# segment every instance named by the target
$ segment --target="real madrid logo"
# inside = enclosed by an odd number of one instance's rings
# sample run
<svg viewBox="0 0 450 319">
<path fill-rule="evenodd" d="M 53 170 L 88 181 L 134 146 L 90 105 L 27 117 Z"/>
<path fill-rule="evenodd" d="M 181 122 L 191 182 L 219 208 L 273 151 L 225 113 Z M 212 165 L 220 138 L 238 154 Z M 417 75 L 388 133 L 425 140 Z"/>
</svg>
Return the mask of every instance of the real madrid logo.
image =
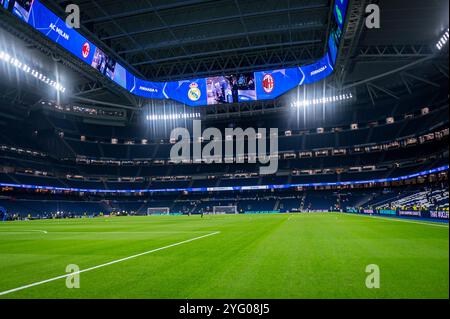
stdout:
<svg viewBox="0 0 450 319">
<path fill-rule="evenodd" d="M 270 74 L 266 74 L 263 78 L 262 84 L 263 88 L 266 93 L 270 93 L 273 91 L 275 83 L 274 80 L 273 76 Z"/>
<path fill-rule="evenodd" d="M 190 88 L 188 92 L 188 97 L 191 101 L 195 101 L 194 102 L 199 100 L 201 96 L 201 92 L 199 88 L 197 83 L 191 83 L 190 86 Z"/>
</svg>

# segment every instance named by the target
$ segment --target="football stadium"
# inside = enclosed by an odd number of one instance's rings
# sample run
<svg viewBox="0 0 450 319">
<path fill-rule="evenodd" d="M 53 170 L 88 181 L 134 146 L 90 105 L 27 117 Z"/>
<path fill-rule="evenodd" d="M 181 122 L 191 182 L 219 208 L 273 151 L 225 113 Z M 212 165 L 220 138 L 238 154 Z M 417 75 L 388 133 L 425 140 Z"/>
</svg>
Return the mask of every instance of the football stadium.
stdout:
<svg viewBox="0 0 450 319">
<path fill-rule="evenodd" d="M 449 1 L 389 0 L 124 0 L 0 0 L 0 299 L 174 299 L 178 300 L 449 299 L 449 193 L 448 186 L 449 90 Z M 228 311 L 241 314 L 268 314 L 270 306 L 254 303 Z M 188 305 L 178 313 L 204 314 L 202 308 L 190 309 Z"/>
</svg>

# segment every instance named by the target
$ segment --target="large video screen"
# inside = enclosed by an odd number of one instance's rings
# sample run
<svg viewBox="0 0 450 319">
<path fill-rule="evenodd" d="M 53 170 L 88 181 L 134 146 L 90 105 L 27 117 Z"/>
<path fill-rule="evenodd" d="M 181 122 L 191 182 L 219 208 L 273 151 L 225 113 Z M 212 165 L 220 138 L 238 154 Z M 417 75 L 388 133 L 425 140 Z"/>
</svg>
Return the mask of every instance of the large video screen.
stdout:
<svg viewBox="0 0 450 319">
<path fill-rule="evenodd" d="M 68 28 L 63 20 L 46 7 L 38 0 L 0 0 L 3 7 L 21 20 L 25 22 L 68 51 L 132 94 L 146 98 L 155 99 L 171 99 L 190 106 L 200 106 L 235 103 L 274 99 L 298 86 L 319 81 L 330 75 L 333 71 L 341 38 L 348 4 L 348 0 L 336 0 L 333 12 L 332 28 L 328 42 L 328 52 L 320 59 L 314 63 L 308 65 L 290 68 L 203 78 L 166 82 L 156 82 L 144 80 L 137 77 L 114 59 L 74 29 Z"/>
<path fill-rule="evenodd" d="M 207 105 L 234 103 L 252 101 L 257 100 L 255 82 L 255 73 L 242 73 L 228 76 L 212 77 L 206 79 L 207 87 Z"/>
</svg>

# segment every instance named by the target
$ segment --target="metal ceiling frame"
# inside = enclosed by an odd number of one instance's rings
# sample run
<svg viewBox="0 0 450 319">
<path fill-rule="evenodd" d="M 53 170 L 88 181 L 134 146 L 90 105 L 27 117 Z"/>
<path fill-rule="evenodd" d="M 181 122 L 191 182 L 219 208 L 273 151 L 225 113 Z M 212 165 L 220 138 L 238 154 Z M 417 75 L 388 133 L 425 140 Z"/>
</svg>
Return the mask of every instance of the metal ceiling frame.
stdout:
<svg viewBox="0 0 450 319">
<path fill-rule="evenodd" d="M 262 16 L 278 14 L 287 13 L 289 17 L 293 12 L 297 11 L 301 11 L 303 12 L 313 10 L 326 9 L 328 10 L 327 6 L 314 4 L 306 5 L 294 7 L 289 7 L 286 9 L 279 9 L 267 11 L 251 12 L 247 13 L 243 13 L 236 15 L 232 15 L 213 18 L 200 19 L 193 22 L 180 23 L 172 24 L 170 28 L 174 29 L 193 26 L 213 23 L 220 22 L 224 22 L 246 18 L 258 17 Z M 155 32 L 161 31 L 167 28 L 162 26 L 163 27 L 156 27 L 144 29 L 137 29 L 132 31 L 128 31 L 125 33 L 107 36 L 100 37 L 101 40 L 112 40 L 128 36 L 129 35 L 136 35 Z M 93 20 L 86 20 L 85 23 L 89 23 Z"/>
<path fill-rule="evenodd" d="M 124 6 L 125 11 L 108 14 L 107 9 L 95 0 L 78 2 L 83 18 L 83 7 L 93 9 L 102 16 L 82 19 L 82 24 L 90 28 L 82 27 L 81 31 L 98 44 L 108 53 L 114 52 L 113 56 L 125 66 L 134 71 L 136 75 L 144 79 L 156 81 L 163 81 L 198 77 L 197 72 L 212 72 L 212 75 L 235 71 L 243 67 L 249 70 L 251 65 L 256 60 L 262 60 L 255 68 L 264 68 L 263 63 L 275 67 L 285 67 L 283 63 L 288 62 L 289 66 L 302 63 L 306 60 L 304 55 L 305 51 L 300 46 L 309 46 L 308 53 L 312 54 L 314 59 L 318 59 L 323 54 L 322 50 L 311 50 L 311 46 L 323 46 L 327 23 L 321 21 L 325 19 L 324 12 L 330 18 L 330 0 L 309 0 L 292 6 L 289 0 L 287 6 L 274 6 L 272 10 L 265 8 L 253 12 L 242 8 L 245 3 L 234 0 L 223 2 L 227 7 L 235 8 L 234 13 L 230 15 L 217 13 L 212 17 L 199 14 L 199 20 L 191 19 L 178 22 L 167 22 L 162 14 L 174 9 L 193 8 L 200 5 L 207 5 L 197 8 L 214 8 L 217 0 L 188 0 L 154 6 L 151 0 L 144 0 L 140 9 L 128 9 Z M 223 34 L 209 32 L 197 38 L 181 36 L 173 32 L 179 28 L 192 28 L 196 26 L 222 22 L 224 23 Z M 141 29 L 137 27 L 128 31 L 120 23 L 121 19 L 145 17 L 146 14 L 152 14 L 159 22 L 154 27 Z M 250 30 L 245 19 L 281 16 L 288 14 L 288 23 L 282 20 L 276 25 Z M 146 43 L 139 40 L 137 36 L 167 30 L 167 39 Z M 316 19 L 302 24 L 292 23 L 292 13 L 307 14 L 310 12 L 317 12 Z M 67 0 L 41 0 L 58 13 L 62 14 L 64 6 L 71 2 Z M 239 22 L 242 30 L 224 28 L 229 20 Z M 273 60 L 268 62 L 269 50 L 285 56 Z M 214 60 L 209 67 L 205 67 L 205 58 Z M 112 34 L 111 29 L 106 26 L 114 26 Z M 292 60 L 298 57 L 297 63 Z M 238 51 L 243 58 L 237 55 Z M 126 44 L 121 40 L 126 39 Z M 302 54 L 297 54 L 297 49 Z M 91 37 L 95 32 L 96 36 Z"/>
<path fill-rule="evenodd" d="M 250 53 L 237 55 L 220 56 L 216 55 L 207 59 L 200 59 L 187 63 L 184 61 L 176 61 L 170 60 L 166 63 L 153 66 L 148 66 L 148 71 L 152 71 L 154 78 L 161 81 L 166 80 L 176 80 L 194 78 L 205 76 L 212 76 L 228 74 L 236 72 L 241 72 L 270 69 L 282 66 L 286 67 L 299 65 L 314 61 L 314 58 L 320 49 L 314 45 L 307 45 L 302 42 L 293 43 L 293 46 L 286 48 L 282 54 L 276 49 L 270 49 L 270 46 L 266 46 L 264 53 Z M 229 51 L 233 54 L 233 49 Z"/>
<path fill-rule="evenodd" d="M 345 28 L 335 67 L 335 80 L 337 88 L 342 88 L 349 65 L 352 61 L 352 57 L 355 55 L 356 45 L 359 41 L 364 25 L 365 9 L 368 3 L 368 0 L 349 0 L 349 8 L 346 19 Z"/>
</svg>

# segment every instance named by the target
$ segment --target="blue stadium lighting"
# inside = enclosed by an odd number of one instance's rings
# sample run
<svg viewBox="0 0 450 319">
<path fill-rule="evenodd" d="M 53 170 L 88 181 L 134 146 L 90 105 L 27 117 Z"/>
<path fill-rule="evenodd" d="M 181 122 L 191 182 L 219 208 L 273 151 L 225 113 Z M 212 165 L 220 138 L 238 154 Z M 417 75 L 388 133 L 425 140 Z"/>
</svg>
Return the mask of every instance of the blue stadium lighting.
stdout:
<svg viewBox="0 0 450 319">
<path fill-rule="evenodd" d="M 66 191 L 88 193 L 113 193 L 117 194 L 124 193 L 163 193 L 186 192 L 223 192 L 232 191 L 255 190 L 284 189 L 304 187 L 342 186 L 368 184 L 374 184 L 399 181 L 420 177 L 445 171 L 449 169 L 449 165 L 445 165 L 437 168 L 399 177 L 379 179 L 357 181 L 339 182 L 319 183 L 291 184 L 275 185 L 236 186 L 226 187 L 213 187 L 191 188 L 152 189 L 113 190 L 99 189 L 64 188 L 60 187 L 45 186 L 18 184 L 0 183 L 0 187 L 8 187 L 26 189 L 36 189 L 52 191 Z"/>
<path fill-rule="evenodd" d="M 147 115 L 146 119 L 150 121 L 161 121 L 170 120 L 187 119 L 191 119 L 200 118 L 202 114 L 198 113 L 181 113 L 177 114 L 163 114 Z"/>
<path fill-rule="evenodd" d="M 317 99 L 310 99 L 300 100 L 294 101 L 291 105 L 292 107 L 296 107 L 296 108 L 313 105 L 320 105 L 334 103 L 338 103 L 346 101 L 353 99 L 353 94 L 351 93 L 344 93 L 346 94 L 341 94 L 328 97 L 324 97 Z"/>
<path fill-rule="evenodd" d="M 31 67 L 25 63 L 21 61 L 16 58 L 12 57 L 6 52 L 0 50 L 0 60 L 8 64 L 25 73 L 30 75 L 44 83 L 55 88 L 58 91 L 64 93 L 66 88 L 59 83 L 53 80 L 36 70 Z"/>
<path fill-rule="evenodd" d="M 448 42 L 449 38 L 449 28 L 447 28 L 447 29 L 436 44 L 436 48 L 439 50 L 442 50 Z"/>
</svg>

